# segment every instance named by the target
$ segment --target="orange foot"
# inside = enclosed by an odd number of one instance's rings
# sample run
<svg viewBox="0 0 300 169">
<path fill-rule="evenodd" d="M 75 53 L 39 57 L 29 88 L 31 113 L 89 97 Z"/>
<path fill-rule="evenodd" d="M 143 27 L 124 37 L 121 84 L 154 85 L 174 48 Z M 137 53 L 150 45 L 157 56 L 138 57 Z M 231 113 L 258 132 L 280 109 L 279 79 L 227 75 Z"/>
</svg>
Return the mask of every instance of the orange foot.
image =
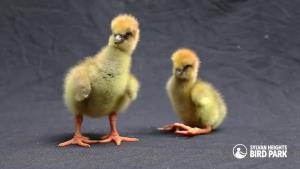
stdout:
<svg viewBox="0 0 300 169">
<path fill-rule="evenodd" d="M 194 136 L 203 134 L 207 134 L 211 132 L 212 130 L 213 129 L 209 126 L 205 128 L 192 127 L 185 125 L 181 123 L 173 123 L 175 124 L 170 124 L 160 128 L 158 128 L 158 130 L 163 131 L 175 131 L 176 134 L 188 136 Z"/>
<path fill-rule="evenodd" d="M 90 148 L 90 144 L 94 144 L 100 142 L 96 140 L 91 140 L 87 137 L 81 135 L 79 136 L 75 136 L 71 139 L 62 143 L 61 143 L 57 146 L 61 147 L 65 147 L 74 144 L 72 145 L 76 145 L 87 148 Z"/>
<path fill-rule="evenodd" d="M 120 145 L 122 141 L 127 142 L 135 142 L 140 140 L 137 138 L 123 137 L 118 134 L 111 133 L 110 135 L 106 135 L 100 138 L 102 139 L 98 142 L 100 143 L 104 143 L 115 142 L 116 145 Z"/>
</svg>

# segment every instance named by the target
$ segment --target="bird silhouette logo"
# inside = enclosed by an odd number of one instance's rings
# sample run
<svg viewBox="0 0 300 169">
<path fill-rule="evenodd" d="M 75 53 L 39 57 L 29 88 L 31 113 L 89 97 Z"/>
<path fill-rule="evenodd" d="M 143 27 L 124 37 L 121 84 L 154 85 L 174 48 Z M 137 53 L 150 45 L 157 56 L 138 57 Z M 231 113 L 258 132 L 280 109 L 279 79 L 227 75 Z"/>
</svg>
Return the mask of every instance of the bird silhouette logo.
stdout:
<svg viewBox="0 0 300 169">
<path fill-rule="evenodd" d="M 241 144 L 238 144 L 234 146 L 233 149 L 233 156 L 238 159 L 242 159 L 246 157 L 247 153 L 247 147 L 245 145 Z"/>
</svg>

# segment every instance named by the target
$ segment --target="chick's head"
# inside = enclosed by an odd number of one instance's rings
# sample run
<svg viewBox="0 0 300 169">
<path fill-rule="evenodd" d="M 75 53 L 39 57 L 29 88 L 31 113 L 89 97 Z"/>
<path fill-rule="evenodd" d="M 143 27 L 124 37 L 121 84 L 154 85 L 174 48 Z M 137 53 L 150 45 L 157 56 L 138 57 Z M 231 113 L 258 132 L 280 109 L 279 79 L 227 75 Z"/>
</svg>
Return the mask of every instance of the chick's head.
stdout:
<svg viewBox="0 0 300 169">
<path fill-rule="evenodd" d="M 111 23 L 111 26 L 112 34 L 109 39 L 109 45 L 117 48 L 123 51 L 130 53 L 132 53 L 136 47 L 137 44 L 139 40 L 140 32 L 139 28 L 139 24 L 137 20 L 134 16 L 127 14 L 121 14 L 113 19 Z"/>
<path fill-rule="evenodd" d="M 171 59 L 173 63 L 173 74 L 176 78 L 180 79 L 184 79 L 188 80 L 197 78 L 198 70 L 200 64 L 200 60 L 198 58 L 196 53 L 190 49 L 184 48 L 180 49 L 179 49 L 173 53 Z"/>
</svg>

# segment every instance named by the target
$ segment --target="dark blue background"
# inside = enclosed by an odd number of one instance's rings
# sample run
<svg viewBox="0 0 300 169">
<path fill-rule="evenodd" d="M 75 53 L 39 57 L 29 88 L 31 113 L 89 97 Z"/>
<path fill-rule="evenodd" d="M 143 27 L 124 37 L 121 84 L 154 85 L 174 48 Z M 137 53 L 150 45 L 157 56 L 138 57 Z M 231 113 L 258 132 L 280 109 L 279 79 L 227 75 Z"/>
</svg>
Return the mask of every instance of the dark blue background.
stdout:
<svg viewBox="0 0 300 169">
<path fill-rule="evenodd" d="M 300 144 L 299 134 L 300 116 L 300 55 L 300 0 L 217 0 L 203 1 L 189 0 L 185 1 L 175 0 L 127 0 L 121 1 L 85 0 L 3 0 L 0 3 L 0 160 L 0 169 L 67 168 L 153 168 L 157 169 L 208 168 L 237 169 L 246 168 L 299 168 Z M 93 145 L 89 150 L 73 146 L 63 149 L 55 147 L 58 143 L 70 138 L 73 132 L 73 117 L 64 106 L 62 99 L 62 84 L 64 76 L 68 69 L 86 56 L 94 54 L 107 43 L 110 32 L 110 22 L 113 17 L 124 12 L 131 13 L 139 19 L 141 30 L 141 40 L 134 54 L 132 70 L 140 80 L 142 85 L 138 100 L 123 114 L 119 116 L 118 127 L 121 134 L 141 138 L 139 143 L 125 143 L 118 147 L 113 144 Z M 157 132 L 155 128 L 177 120 L 170 106 L 165 90 L 165 84 L 171 73 L 170 54 L 179 47 L 188 47 L 194 49 L 202 60 L 200 77 L 211 82 L 222 92 L 229 107 L 229 115 L 219 130 L 210 135 L 206 135 L 190 138 Z M 250 159 L 236 160 L 232 155 L 232 147 L 240 142 L 248 146 L 255 144 L 288 144 L 288 159 Z M 106 118 L 100 120 L 86 118 L 83 125 L 83 133 L 95 139 L 109 131 L 109 126 Z"/>
</svg>

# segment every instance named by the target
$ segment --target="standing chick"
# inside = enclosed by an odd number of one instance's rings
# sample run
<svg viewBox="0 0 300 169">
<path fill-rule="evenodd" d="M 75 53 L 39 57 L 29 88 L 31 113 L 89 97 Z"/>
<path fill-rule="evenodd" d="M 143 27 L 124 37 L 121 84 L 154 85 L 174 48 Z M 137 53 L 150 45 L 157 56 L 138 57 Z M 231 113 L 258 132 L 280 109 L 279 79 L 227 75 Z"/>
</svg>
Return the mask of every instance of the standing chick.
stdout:
<svg viewBox="0 0 300 169">
<path fill-rule="evenodd" d="M 116 128 L 117 112 L 124 111 L 132 101 L 136 99 L 139 88 L 139 83 L 135 77 L 130 73 L 132 54 L 135 49 L 138 42 L 140 33 L 139 28 L 139 24 L 135 17 L 127 14 L 123 14 L 118 16 L 112 20 L 111 24 L 112 34 L 110 35 L 108 45 L 93 57 L 88 57 L 79 64 L 71 69 L 65 78 L 64 89 L 64 100 L 67 107 L 75 116 L 75 133 L 72 139 L 59 144 L 58 146 L 62 147 L 74 144 L 85 147 L 90 147 L 90 143 L 105 143 L 114 141 L 118 146 L 123 141 L 133 142 L 138 140 L 137 138 L 121 137 Z M 109 116 L 109 120 L 111 128 L 111 133 L 99 141 L 89 139 L 89 138 L 82 136 L 80 129 L 83 118 L 83 114 L 90 117 L 99 118 L 105 116 Z"/>
<path fill-rule="evenodd" d="M 200 62 L 195 52 L 189 49 L 179 49 L 172 55 L 173 67 L 173 76 L 169 80 L 167 84 L 167 92 L 172 105 L 178 116 L 184 124 L 178 123 L 170 124 L 158 129 L 164 131 L 168 131 L 175 130 L 175 133 L 189 136 L 193 136 L 197 135 L 210 133 L 212 130 L 217 128 L 223 121 L 227 113 L 227 109 L 224 101 L 222 97 L 214 87 L 210 84 L 202 80 L 197 80 L 198 70 Z"/>
</svg>

